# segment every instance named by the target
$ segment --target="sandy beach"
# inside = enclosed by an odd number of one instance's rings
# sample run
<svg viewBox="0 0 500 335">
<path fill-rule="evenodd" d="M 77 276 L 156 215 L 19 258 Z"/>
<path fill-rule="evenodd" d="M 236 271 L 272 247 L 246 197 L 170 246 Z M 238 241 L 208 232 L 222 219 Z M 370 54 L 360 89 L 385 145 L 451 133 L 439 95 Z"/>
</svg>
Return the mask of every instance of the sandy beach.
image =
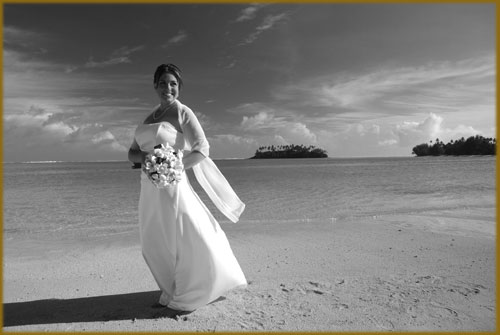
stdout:
<svg viewBox="0 0 500 335">
<path fill-rule="evenodd" d="M 175 316 L 172 310 L 153 307 L 160 293 L 142 257 L 136 232 L 106 237 L 92 241 L 69 241 L 57 242 L 29 241 L 4 243 L 4 331 L 106 331 L 110 332 L 139 331 L 171 332 L 176 331 L 216 332 L 275 331 L 492 331 L 496 330 L 495 231 L 482 224 L 486 219 L 493 228 L 494 213 L 439 213 L 393 215 L 325 221 L 272 222 L 249 224 L 224 224 L 224 229 L 249 282 L 248 287 L 234 290 L 215 302 L 186 315 Z"/>
</svg>

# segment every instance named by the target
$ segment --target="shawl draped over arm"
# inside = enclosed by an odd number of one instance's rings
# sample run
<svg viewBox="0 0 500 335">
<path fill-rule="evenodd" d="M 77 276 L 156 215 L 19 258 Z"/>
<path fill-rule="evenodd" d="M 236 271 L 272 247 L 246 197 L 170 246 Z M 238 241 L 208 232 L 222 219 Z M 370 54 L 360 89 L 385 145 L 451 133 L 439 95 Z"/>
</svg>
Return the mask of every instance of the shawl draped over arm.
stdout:
<svg viewBox="0 0 500 335">
<path fill-rule="evenodd" d="M 202 128 L 196 116 L 190 108 L 180 103 L 179 122 L 183 132 L 187 144 L 191 151 L 197 151 L 206 157 L 201 162 L 193 166 L 193 172 L 198 182 L 216 206 L 227 218 L 236 223 L 244 209 L 245 205 L 236 194 L 226 179 L 209 156 L 209 144 Z"/>
</svg>

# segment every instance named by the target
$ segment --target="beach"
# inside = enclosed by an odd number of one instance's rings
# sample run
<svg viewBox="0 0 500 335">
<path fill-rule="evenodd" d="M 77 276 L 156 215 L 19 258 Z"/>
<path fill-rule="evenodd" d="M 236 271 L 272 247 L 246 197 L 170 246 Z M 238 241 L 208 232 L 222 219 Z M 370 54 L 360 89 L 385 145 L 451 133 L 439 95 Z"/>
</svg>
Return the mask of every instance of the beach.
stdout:
<svg viewBox="0 0 500 335">
<path fill-rule="evenodd" d="M 496 330 L 496 214 L 493 185 L 490 189 L 491 175 L 463 187 L 441 179 L 448 189 L 445 198 L 441 187 L 434 195 L 430 186 L 426 186 L 427 194 L 414 187 L 404 193 L 416 201 L 408 202 L 400 190 L 394 192 L 397 181 L 378 178 L 373 184 L 362 183 L 364 188 L 378 191 L 382 200 L 370 199 L 360 187 L 351 194 L 339 190 L 350 190 L 346 185 L 355 185 L 350 178 L 339 179 L 342 164 L 351 175 L 358 164 L 366 174 L 366 166 L 357 161 L 334 165 L 337 198 L 333 200 L 312 176 L 306 183 L 316 185 L 306 194 L 307 187 L 295 182 L 290 189 L 304 194 L 305 207 L 298 207 L 301 201 L 291 202 L 282 184 L 272 184 L 260 199 L 253 192 L 261 192 L 269 182 L 248 187 L 248 174 L 237 179 L 237 163 L 219 164 L 248 207 L 240 222 L 235 224 L 219 219 L 249 283 L 247 287 L 234 289 L 216 301 L 191 313 L 178 315 L 168 308 L 155 308 L 160 292 L 142 257 L 136 215 L 130 204 L 119 206 L 122 201 L 114 203 L 113 210 L 81 214 L 75 206 L 71 210 L 73 215 L 51 216 L 39 210 L 39 221 L 49 218 L 43 229 L 21 224 L 23 216 L 16 199 L 27 196 L 18 185 L 10 191 L 8 183 L 5 198 L 6 216 L 3 267 L 4 332 L 93 332 L 191 332 L 320 331 L 336 332 L 357 331 L 390 332 L 421 331 L 450 332 Z M 255 174 L 273 170 L 272 163 L 255 162 Z M 67 199 L 67 191 L 59 187 L 52 200 L 56 202 L 58 193 Z M 426 170 L 431 163 L 436 172 L 436 161 L 419 161 Z M 135 197 L 116 192 L 135 205 Z M 465 165 L 452 161 L 442 169 Z M 73 224 L 56 224 L 54 219 L 64 219 Z M 108 206 L 107 193 L 99 201 Z M 25 191 L 36 194 L 37 190 L 32 187 Z M 367 211 L 356 210 L 366 203 Z M 110 188 L 110 184 L 95 194 L 99 194 Z M 378 201 L 384 204 L 377 212 Z M 36 215 L 30 212 L 27 217 L 33 219 Z M 62 212 L 54 207 L 49 212 Z M 130 178 L 130 171 L 122 179 Z M 272 192 L 272 200 L 265 198 Z M 323 213 L 316 217 L 310 213 Z"/>
<path fill-rule="evenodd" d="M 4 268 L 5 331 L 162 331 L 291 331 L 494 331 L 496 326 L 495 239 L 481 232 L 442 231 L 431 222 L 447 219 L 456 221 L 461 219 L 436 216 L 392 216 L 339 222 L 300 222 L 290 225 L 268 223 L 260 226 L 227 225 L 223 226 L 249 282 L 247 287 L 233 290 L 220 300 L 185 315 L 174 317 L 171 310 L 152 307 L 160 294 L 143 260 L 135 234 L 93 243 L 65 243 L 52 247 L 26 244 L 11 248 L 11 252 L 22 256 L 11 257 L 7 252 Z M 30 247 L 45 251 L 36 255 L 21 255 Z M 429 225 L 423 230 L 421 224 L 428 219 Z"/>
</svg>

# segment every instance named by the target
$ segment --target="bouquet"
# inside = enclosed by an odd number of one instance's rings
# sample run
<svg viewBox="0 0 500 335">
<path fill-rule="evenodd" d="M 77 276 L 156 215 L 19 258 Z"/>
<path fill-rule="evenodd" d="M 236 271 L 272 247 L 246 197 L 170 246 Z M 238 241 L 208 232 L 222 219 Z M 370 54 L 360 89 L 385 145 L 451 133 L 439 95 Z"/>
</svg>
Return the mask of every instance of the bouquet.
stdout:
<svg viewBox="0 0 500 335">
<path fill-rule="evenodd" d="M 143 166 L 143 170 L 155 186 L 159 188 L 164 188 L 178 183 L 181 179 L 183 168 L 182 158 L 183 154 L 181 150 L 176 150 L 167 143 L 166 146 L 162 144 L 155 146 L 153 152 L 147 155 Z"/>
</svg>

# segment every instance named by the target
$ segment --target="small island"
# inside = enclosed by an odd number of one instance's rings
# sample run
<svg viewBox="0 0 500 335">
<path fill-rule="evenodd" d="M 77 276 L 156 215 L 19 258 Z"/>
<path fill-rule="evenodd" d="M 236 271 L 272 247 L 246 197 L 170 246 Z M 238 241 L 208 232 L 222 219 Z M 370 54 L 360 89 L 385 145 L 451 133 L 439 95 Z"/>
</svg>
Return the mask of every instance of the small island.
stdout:
<svg viewBox="0 0 500 335">
<path fill-rule="evenodd" d="M 265 146 L 259 147 L 255 154 L 251 159 L 283 158 L 324 158 L 328 157 L 326 150 L 318 148 L 312 145 L 308 146 L 290 144 L 292 145 Z"/>
<path fill-rule="evenodd" d="M 466 139 L 463 137 L 460 139 L 455 141 L 451 140 L 449 143 L 445 144 L 438 139 L 435 140 L 433 145 L 431 140 L 429 144 L 425 143 L 415 146 L 412 150 L 412 154 L 419 156 L 432 156 L 451 155 L 455 156 L 464 155 L 496 155 L 496 139 L 492 138 L 485 138 L 479 135 L 473 136 Z"/>
</svg>

